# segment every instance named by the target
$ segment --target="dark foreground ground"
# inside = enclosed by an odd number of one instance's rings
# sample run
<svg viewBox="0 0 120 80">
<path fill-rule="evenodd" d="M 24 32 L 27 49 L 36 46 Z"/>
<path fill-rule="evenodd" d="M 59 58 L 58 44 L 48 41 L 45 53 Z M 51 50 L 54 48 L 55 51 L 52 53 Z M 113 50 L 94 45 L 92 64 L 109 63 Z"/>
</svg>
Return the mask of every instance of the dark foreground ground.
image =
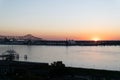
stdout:
<svg viewBox="0 0 120 80">
<path fill-rule="evenodd" d="M 99 70 L 93 69 L 77 68 L 69 67 L 65 67 L 65 66 L 61 61 L 55 62 L 50 65 L 47 64 L 49 63 L 38 63 L 28 62 L 12 61 L 0 61 L 0 80 L 120 80 L 120 72 L 118 71 Z"/>
</svg>

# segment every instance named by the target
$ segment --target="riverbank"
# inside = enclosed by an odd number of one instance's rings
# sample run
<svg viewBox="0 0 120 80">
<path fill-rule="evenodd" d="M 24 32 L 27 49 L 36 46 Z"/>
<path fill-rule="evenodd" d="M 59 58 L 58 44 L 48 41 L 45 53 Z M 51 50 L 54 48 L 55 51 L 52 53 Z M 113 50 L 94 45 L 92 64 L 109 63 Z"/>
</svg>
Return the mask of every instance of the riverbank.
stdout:
<svg viewBox="0 0 120 80">
<path fill-rule="evenodd" d="M 47 63 L 39 63 L 29 62 L 13 61 L 0 61 L 0 75 L 1 75 L 0 79 L 3 80 L 120 80 L 120 71 L 116 71 L 102 70 L 93 69 L 79 68 L 70 67 L 66 67 L 61 61 L 55 62 L 50 65 Z"/>
<path fill-rule="evenodd" d="M 6 41 L 2 40 L 1 42 L 0 40 L 0 44 L 3 45 L 48 45 L 63 46 L 119 46 L 120 45 L 120 41 L 119 40 L 115 40 L 107 41 L 108 40 L 104 41 L 106 40 L 100 41 L 78 41 L 74 40 L 64 41 L 65 40 L 61 41 L 63 40 L 58 41 L 52 40 L 40 40 L 34 41 L 30 40 L 24 41 Z"/>
</svg>

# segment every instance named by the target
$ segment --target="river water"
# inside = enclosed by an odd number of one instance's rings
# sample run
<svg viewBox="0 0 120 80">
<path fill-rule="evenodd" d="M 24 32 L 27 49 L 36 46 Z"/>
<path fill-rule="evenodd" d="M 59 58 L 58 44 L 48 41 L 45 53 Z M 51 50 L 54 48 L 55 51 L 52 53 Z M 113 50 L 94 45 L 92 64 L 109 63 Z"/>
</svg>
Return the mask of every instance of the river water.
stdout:
<svg viewBox="0 0 120 80">
<path fill-rule="evenodd" d="M 50 64 L 51 63 L 55 61 L 63 61 L 63 62 L 66 66 L 75 67 L 91 68 L 98 69 L 116 70 L 120 71 L 120 46 L 35 46 L 19 45 L 11 45 L 13 46 L 7 45 L 0 45 L 0 54 L 1 54 L 6 51 L 6 50 L 11 49 L 13 48 L 18 54 L 19 52 L 20 57 L 20 61 L 25 61 L 24 59 L 24 55 L 27 55 L 28 57 L 27 61 L 32 62 L 46 62 Z"/>
</svg>

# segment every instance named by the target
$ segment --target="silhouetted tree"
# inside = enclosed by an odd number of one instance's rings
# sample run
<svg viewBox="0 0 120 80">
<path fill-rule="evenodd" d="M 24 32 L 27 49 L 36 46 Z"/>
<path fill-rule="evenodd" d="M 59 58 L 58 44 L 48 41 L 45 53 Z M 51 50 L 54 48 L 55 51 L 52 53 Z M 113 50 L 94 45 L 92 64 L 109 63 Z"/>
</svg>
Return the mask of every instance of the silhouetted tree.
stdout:
<svg viewBox="0 0 120 80">
<path fill-rule="evenodd" d="M 10 42 L 10 41 L 6 36 L 4 39 L 4 42 Z"/>
</svg>

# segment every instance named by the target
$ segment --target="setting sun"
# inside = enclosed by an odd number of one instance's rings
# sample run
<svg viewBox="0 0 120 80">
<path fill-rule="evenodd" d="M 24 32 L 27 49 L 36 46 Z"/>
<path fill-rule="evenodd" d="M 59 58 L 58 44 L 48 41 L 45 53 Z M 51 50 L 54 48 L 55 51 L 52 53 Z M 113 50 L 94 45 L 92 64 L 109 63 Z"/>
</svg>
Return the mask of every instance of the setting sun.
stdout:
<svg viewBox="0 0 120 80">
<path fill-rule="evenodd" d="M 95 37 L 91 39 L 94 41 L 99 41 L 100 39 L 101 38 Z"/>
</svg>

